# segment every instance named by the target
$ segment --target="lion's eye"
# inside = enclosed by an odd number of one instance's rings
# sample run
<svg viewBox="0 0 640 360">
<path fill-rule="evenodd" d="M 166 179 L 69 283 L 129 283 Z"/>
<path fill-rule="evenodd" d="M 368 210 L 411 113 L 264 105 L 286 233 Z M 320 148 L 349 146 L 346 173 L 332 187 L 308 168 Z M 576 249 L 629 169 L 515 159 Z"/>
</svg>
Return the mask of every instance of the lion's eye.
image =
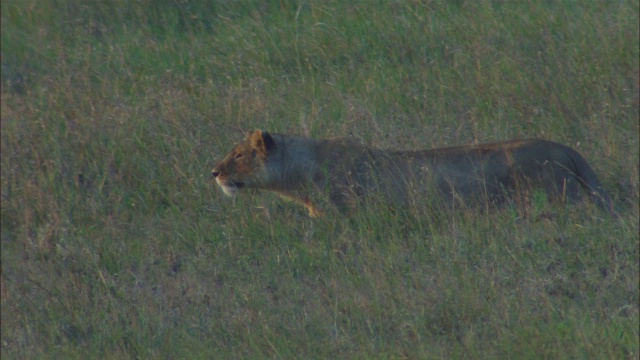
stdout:
<svg viewBox="0 0 640 360">
<path fill-rule="evenodd" d="M 244 156 L 242 155 L 244 154 L 238 153 L 235 155 L 235 159 L 240 159 Z"/>
</svg>

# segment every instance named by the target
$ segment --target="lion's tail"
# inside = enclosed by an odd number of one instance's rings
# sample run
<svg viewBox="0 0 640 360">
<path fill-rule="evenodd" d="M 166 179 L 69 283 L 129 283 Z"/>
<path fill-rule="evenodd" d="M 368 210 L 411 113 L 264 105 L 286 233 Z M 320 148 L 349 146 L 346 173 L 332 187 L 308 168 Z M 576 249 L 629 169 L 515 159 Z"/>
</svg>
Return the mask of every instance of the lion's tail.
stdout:
<svg viewBox="0 0 640 360">
<path fill-rule="evenodd" d="M 578 180 L 582 186 L 596 204 L 603 209 L 615 215 L 614 206 L 613 202 L 604 190 L 602 185 L 598 179 L 595 173 L 583 156 L 573 149 L 569 148 L 571 157 L 575 165 L 575 171 Z"/>
</svg>

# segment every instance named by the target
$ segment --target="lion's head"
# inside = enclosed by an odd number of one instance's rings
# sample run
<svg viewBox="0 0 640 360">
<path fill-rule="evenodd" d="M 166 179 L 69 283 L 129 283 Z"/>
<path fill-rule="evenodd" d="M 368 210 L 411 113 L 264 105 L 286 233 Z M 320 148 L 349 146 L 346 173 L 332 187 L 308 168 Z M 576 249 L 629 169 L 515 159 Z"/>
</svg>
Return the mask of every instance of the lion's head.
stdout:
<svg viewBox="0 0 640 360">
<path fill-rule="evenodd" d="M 221 161 L 213 168 L 212 173 L 217 183 L 222 189 L 226 195 L 233 196 L 243 187 L 250 187 L 259 188 L 267 183 L 268 179 L 268 174 L 265 162 L 269 153 L 275 150 L 276 145 L 275 142 L 269 133 L 258 130 L 248 134 L 245 140 L 239 144 Z"/>
</svg>

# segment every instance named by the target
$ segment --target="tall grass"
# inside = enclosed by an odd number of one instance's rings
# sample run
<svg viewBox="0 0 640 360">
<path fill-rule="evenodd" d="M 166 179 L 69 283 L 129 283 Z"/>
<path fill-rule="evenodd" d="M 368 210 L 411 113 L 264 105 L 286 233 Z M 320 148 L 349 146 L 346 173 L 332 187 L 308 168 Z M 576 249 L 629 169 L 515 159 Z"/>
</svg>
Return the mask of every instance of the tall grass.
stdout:
<svg viewBox="0 0 640 360">
<path fill-rule="evenodd" d="M 639 60 L 638 2 L 364 1 L 221 1 L 217 2 L 143 1 L 8 0 L 1 3 L 2 106 L 1 139 L 2 358 L 263 358 L 370 358 L 637 358 L 639 351 L 638 316 Z M 575 147 L 589 160 L 621 212 L 617 221 L 586 204 L 565 208 L 535 202 L 527 211 L 507 208 L 493 212 L 391 212 L 383 208 L 366 209 L 349 218 L 308 219 L 303 210 L 265 193 L 226 199 L 210 180 L 209 170 L 242 135 L 240 131 L 257 128 L 318 137 L 350 135 L 375 147 L 412 149 L 522 137 L 543 137 Z"/>
</svg>

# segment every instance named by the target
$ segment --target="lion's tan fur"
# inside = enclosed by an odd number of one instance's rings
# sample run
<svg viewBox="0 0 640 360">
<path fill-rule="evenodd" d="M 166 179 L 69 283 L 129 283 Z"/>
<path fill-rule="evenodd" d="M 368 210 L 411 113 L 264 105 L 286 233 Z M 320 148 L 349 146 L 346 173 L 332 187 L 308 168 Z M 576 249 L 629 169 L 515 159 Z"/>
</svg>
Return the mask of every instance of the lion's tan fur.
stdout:
<svg viewBox="0 0 640 360">
<path fill-rule="evenodd" d="M 350 139 L 326 139 L 322 140 L 269 133 L 257 130 L 251 133 L 216 165 L 212 173 L 226 194 L 233 195 L 243 187 L 274 191 L 305 206 L 312 217 L 320 215 L 327 202 L 340 209 L 354 208 L 370 197 L 401 206 L 436 200 L 448 204 L 490 204 L 527 193 L 531 189 L 542 189 L 554 199 L 580 198 L 580 186 L 602 207 L 611 210 L 612 204 L 592 170 L 582 156 L 567 146 L 543 140 L 522 140 L 415 151 L 389 151 L 365 147 Z"/>
</svg>

